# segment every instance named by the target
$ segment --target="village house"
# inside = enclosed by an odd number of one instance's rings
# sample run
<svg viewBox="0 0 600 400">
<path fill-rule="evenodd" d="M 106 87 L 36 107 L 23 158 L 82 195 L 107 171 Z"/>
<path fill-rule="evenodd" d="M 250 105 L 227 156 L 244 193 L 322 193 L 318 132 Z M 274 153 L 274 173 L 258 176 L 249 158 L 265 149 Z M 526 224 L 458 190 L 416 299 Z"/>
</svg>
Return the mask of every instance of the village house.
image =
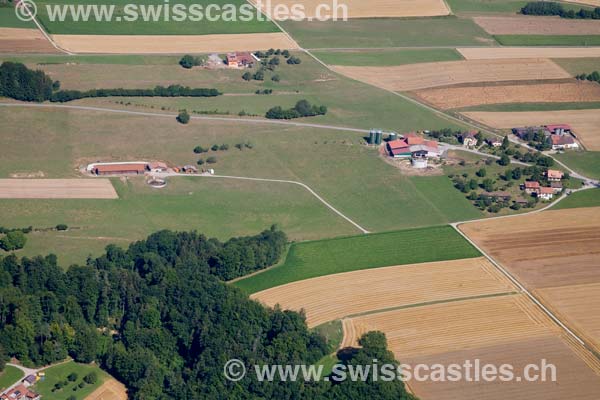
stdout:
<svg viewBox="0 0 600 400">
<path fill-rule="evenodd" d="M 467 147 L 474 147 L 477 145 L 478 141 L 476 137 L 477 132 L 475 131 L 471 131 L 461 135 L 461 140 L 464 146 Z"/>
<path fill-rule="evenodd" d="M 42 397 L 40 395 L 30 390 L 23 385 L 20 385 L 8 391 L 0 396 L 0 400 L 38 400 Z"/>
<path fill-rule="evenodd" d="M 226 64 L 231 68 L 249 68 L 253 67 L 256 62 L 260 60 L 253 54 L 249 52 L 238 52 L 236 53 L 228 53 L 226 57 Z"/>
<path fill-rule="evenodd" d="M 388 150 L 391 157 L 398 158 L 409 158 L 413 157 L 422 158 L 439 158 L 441 154 L 440 153 L 438 143 L 432 140 L 425 140 L 424 138 L 411 134 L 407 134 L 404 138 L 391 141 L 387 143 Z"/>
<path fill-rule="evenodd" d="M 487 138 L 487 143 L 492 147 L 498 147 L 502 146 L 503 141 L 500 139 L 496 137 L 488 139 Z"/>
<path fill-rule="evenodd" d="M 561 135 L 553 134 L 550 136 L 552 143 L 552 149 L 555 150 L 574 149 L 580 147 L 576 142 L 573 137 L 566 135 Z"/>
<path fill-rule="evenodd" d="M 546 200 L 550 200 L 552 199 L 554 195 L 554 191 L 553 188 L 549 187 L 541 187 L 538 192 L 537 195 L 540 199 Z"/>
<path fill-rule="evenodd" d="M 554 193 L 557 194 L 563 191 L 563 186 L 561 182 L 552 182 L 551 181 L 550 186 L 553 190 Z"/>
<path fill-rule="evenodd" d="M 167 172 L 168 168 L 167 164 L 166 164 L 162 162 L 151 162 L 148 164 L 148 168 L 150 172 L 155 173 Z"/>
<path fill-rule="evenodd" d="M 198 172 L 198 168 L 192 165 L 186 165 L 181 168 L 181 170 L 182 172 L 188 174 L 197 174 Z"/>
<path fill-rule="evenodd" d="M 526 193 L 530 195 L 539 193 L 541 187 L 539 182 L 535 181 L 526 181 L 522 186 Z"/>
<path fill-rule="evenodd" d="M 564 175 L 563 171 L 549 169 L 546 173 L 546 178 L 547 176 L 548 181 L 553 182 L 560 181 L 563 179 Z"/>
</svg>

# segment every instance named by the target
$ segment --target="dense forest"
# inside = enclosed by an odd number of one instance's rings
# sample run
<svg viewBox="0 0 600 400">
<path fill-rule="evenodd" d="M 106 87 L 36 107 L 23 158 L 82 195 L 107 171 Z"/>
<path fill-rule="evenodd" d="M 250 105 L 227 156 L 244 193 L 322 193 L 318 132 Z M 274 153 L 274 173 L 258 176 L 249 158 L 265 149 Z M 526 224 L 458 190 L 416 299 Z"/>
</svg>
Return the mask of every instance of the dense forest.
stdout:
<svg viewBox="0 0 600 400">
<path fill-rule="evenodd" d="M 194 88 L 178 85 L 171 85 L 167 87 L 159 86 L 149 89 L 126 89 L 122 88 L 94 89 L 85 91 L 73 90 L 59 90 L 60 86 L 59 81 L 54 81 L 41 70 L 31 70 L 21 63 L 3 62 L 0 66 L 0 96 L 12 98 L 17 100 L 41 102 L 48 100 L 52 102 L 66 102 L 84 98 L 107 97 L 213 97 L 223 94 L 216 89 L 204 88 Z"/>
<path fill-rule="evenodd" d="M 0 368 L 7 357 L 16 357 L 28 366 L 55 362 L 69 356 L 80 362 L 95 361 L 127 386 L 132 399 L 328 399 L 354 398 L 413 399 L 405 390 L 402 382 L 350 382 L 260 382 L 251 375 L 235 383 L 227 381 L 222 372 L 226 361 L 233 358 L 241 359 L 247 364 L 312 364 L 333 350 L 321 335 L 307 329 L 303 314 L 264 307 L 222 281 L 274 264 L 283 254 L 286 244 L 286 236 L 274 227 L 258 235 L 232 239 L 224 243 L 193 232 L 160 231 L 123 249 L 110 244 L 102 256 L 88 259 L 86 266 L 74 265 L 63 271 L 54 255 L 25 258 L 9 255 L 0 260 Z M 396 363 L 386 347 L 385 337 L 379 333 L 369 333 L 361 339 L 362 348 L 345 353 L 344 364 L 371 364 L 374 357 L 383 363 Z"/>
</svg>

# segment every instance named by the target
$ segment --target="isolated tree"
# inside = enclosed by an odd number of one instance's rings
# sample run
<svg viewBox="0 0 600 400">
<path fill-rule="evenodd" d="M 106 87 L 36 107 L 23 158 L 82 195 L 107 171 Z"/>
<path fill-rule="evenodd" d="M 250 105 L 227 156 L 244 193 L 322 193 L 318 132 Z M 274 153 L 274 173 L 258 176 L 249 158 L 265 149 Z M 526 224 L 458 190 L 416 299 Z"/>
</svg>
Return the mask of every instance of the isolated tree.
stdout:
<svg viewBox="0 0 600 400">
<path fill-rule="evenodd" d="M 245 72 L 242 76 L 243 79 L 247 81 L 253 80 L 252 79 L 252 74 L 249 72 Z"/>
<path fill-rule="evenodd" d="M 479 177 L 485 177 L 487 174 L 487 172 L 485 168 L 482 168 L 480 169 L 476 172 L 476 175 Z"/>
<path fill-rule="evenodd" d="M 506 166 L 510 164 L 510 159 L 508 155 L 505 154 L 504 153 L 498 161 L 498 164 L 502 166 Z"/>
<path fill-rule="evenodd" d="M 190 120 L 190 116 L 187 110 L 181 110 L 176 118 L 179 123 L 184 124 L 188 124 Z"/>
</svg>

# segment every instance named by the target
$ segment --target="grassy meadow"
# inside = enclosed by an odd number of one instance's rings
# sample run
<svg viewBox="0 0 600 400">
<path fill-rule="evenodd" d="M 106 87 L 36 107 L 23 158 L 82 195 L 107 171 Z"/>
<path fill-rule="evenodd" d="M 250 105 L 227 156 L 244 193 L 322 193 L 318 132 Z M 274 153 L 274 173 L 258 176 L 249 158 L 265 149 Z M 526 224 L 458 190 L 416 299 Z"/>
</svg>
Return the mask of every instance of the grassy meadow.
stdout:
<svg viewBox="0 0 600 400">
<path fill-rule="evenodd" d="M 38 0 L 38 20 L 50 34 L 127 35 L 191 35 L 278 32 L 277 26 L 263 17 L 261 21 L 256 15 L 255 9 L 243 0 L 179 0 L 175 3 L 186 6 L 186 12 L 190 18 L 178 21 L 172 5 L 161 0 L 146 0 L 137 3 L 136 14 L 126 10 L 122 1 L 116 0 L 79 0 L 76 4 L 69 0 Z M 77 21 L 72 17 L 63 21 L 51 20 L 46 6 L 67 5 L 71 4 L 86 5 L 104 5 L 113 7 L 111 22 L 106 18 L 99 20 L 93 19 L 94 14 L 85 22 Z M 246 7 L 253 12 L 254 17 L 246 21 L 241 18 L 232 21 L 222 17 L 215 21 L 204 18 L 195 21 L 196 15 L 191 12 L 187 13 L 187 8 L 194 4 L 204 7 L 210 4 L 222 6 L 230 3 L 236 7 L 237 15 L 242 15 L 240 11 L 242 6 Z M 172 10 L 170 18 L 164 18 L 167 7 Z M 134 15 L 138 15 L 131 23 L 127 20 Z M 142 15 L 148 15 L 147 21 L 143 20 Z M 151 6 L 156 12 L 152 15 Z M 216 11 L 213 15 L 220 15 Z"/>
<path fill-rule="evenodd" d="M 78 400 L 83 400 L 102 384 L 110 376 L 97 366 L 77 363 L 73 361 L 69 361 L 49 368 L 45 370 L 45 380 L 39 382 L 33 386 L 33 390 L 40 394 L 43 399 L 54 400 L 61 400 L 66 399 L 70 396 L 74 396 Z M 92 372 L 96 372 L 98 378 L 96 383 L 92 384 L 86 384 L 81 388 L 77 387 L 81 381 L 82 383 L 84 376 Z M 68 385 L 57 391 L 52 391 L 55 384 L 60 381 L 67 381 Z M 68 382 L 67 377 L 72 373 L 77 374 L 77 380 L 73 382 Z"/>
<path fill-rule="evenodd" d="M 471 20 L 451 16 L 432 18 L 408 18 L 352 19 L 348 21 L 309 22 L 305 21 L 286 21 L 281 24 L 302 47 L 312 49 L 343 48 L 364 48 L 371 49 L 395 47 L 444 46 L 481 46 L 496 45 L 495 40 L 480 27 Z"/>
<path fill-rule="evenodd" d="M 591 178 L 600 179 L 600 152 L 596 151 L 570 151 L 554 156 L 558 159 L 574 170 L 582 174 Z"/>
<path fill-rule="evenodd" d="M 7 365 L 1 373 L 0 371 L 0 392 L 1 392 L 24 377 L 24 373 L 19 369 L 13 366 Z"/>
<path fill-rule="evenodd" d="M 574 193 L 568 197 L 557 204 L 553 209 L 583 208 L 586 207 L 600 207 L 600 188 L 595 188 Z"/>
<path fill-rule="evenodd" d="M 495 39 L 503 46 L 596 46 L 600 45 L 600 35 L 494 35 Z"/>
<path fill-rule="evenodd" d="M 600 69 L 600 58 L 592 58 L 587 58 L 555 59 L 551 60 L 556 63 L 568 72 L 574 76 L 584 73 L 588 74 L 592 72 Z"/>
<path fill-rule="evenodd" d="M 476 257 L 480 256 L 479 252 L 473 247 L 450 226 L 436 226 L 432 227 L 332 239 L 293 244 L 284 263 L 263 272 L 235 282 L 234 285 L 249 293 L 253 293 L 273 287 L 296 281 L 338 273 L 388 266 Z"/>
<path fill-rule="evenodd" d="M 26 21 L 22 21 L 16 17 L 14 7 L 12 4 L 8 5 L 0 4 L 0 27 L 7 28 L 35 28 L 34 22 Z"/>
</svg>

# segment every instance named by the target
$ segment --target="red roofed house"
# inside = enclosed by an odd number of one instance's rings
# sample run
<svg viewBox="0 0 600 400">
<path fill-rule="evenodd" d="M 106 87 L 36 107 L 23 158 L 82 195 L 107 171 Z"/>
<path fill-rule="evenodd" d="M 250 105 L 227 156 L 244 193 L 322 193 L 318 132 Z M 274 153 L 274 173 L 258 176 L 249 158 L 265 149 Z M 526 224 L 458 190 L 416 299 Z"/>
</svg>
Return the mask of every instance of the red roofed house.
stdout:
<svg viewBox="0 0 600 400">
<path fill-rule="evenodd" d="M 410 158 L 416 154 L 420 157 L 439 157 L 440 155 L 438 144 L 436 141 L 430 140 L 426 140 L 423 138 L 410 133 L 409 135 L 403 139 L 398 139 L 388 142 L 387 144 L 390 155 L 395 158 Z"/>
<path fill-rule="evenodd" d="M 253 66 L 259 59 L 251 53 L 247 52 L 239 52 L 235 53 L 228 53 L 226 59 L 227 65 L 231 68 L 249 68 Z"/>
<path fill-rule="evenodd" d="M 121 164 L 109 164 L 97 165 L 92 171 L 97 175 L 135 175 L 144 174 L 146 170 L 147 164 L 145 163 L 136 163 L 128 164 L 125 163 Z"/>
<path fill-rule="evenodd" d="M 563 179 L 564 175 L 563 171 L 549 169 L 546 173 L 546 175 L 549 181 L 560 181 Z"/>
<path fill-rule="evenodd" d="M 540 190 L 540 183 L 536 181 L 530 182 L 532 181 L 526 181 L 523 186 L 526 193 L 531 195 L 532 194 L 537 194 Z"/>
<path fill-rule="evenodd" d="M 42 397 L 40 395 L 28 389 L 23 385 L 20 385 L 7 392 L 0 396 L 0 400 L 38 400 Z"/>
<path fill-rule="evenodd" d="M 550 136 L 552 143 L 552 150 L 569 149 L 578 148 L 579 146 L 571 136 L 565 135 L 561 135 L 553 134 Z"/>
<path fill-rule="evenodd" d="M 537 197 L 538 197 L 544 200 L 550 200 L 553 198 L 554 194 L 555 193 L 553 188 L 549 187 L 541 187 L 538 193 L 537 192 Z"/>
<path fill-rule="evenodd" d="M 550 134 L 563 135 L 572 133 L 571 132 L 571 126 L 567 124 L 554 124 L 552 125 L 546 125 L 545 128 Z"/>
</svg>

